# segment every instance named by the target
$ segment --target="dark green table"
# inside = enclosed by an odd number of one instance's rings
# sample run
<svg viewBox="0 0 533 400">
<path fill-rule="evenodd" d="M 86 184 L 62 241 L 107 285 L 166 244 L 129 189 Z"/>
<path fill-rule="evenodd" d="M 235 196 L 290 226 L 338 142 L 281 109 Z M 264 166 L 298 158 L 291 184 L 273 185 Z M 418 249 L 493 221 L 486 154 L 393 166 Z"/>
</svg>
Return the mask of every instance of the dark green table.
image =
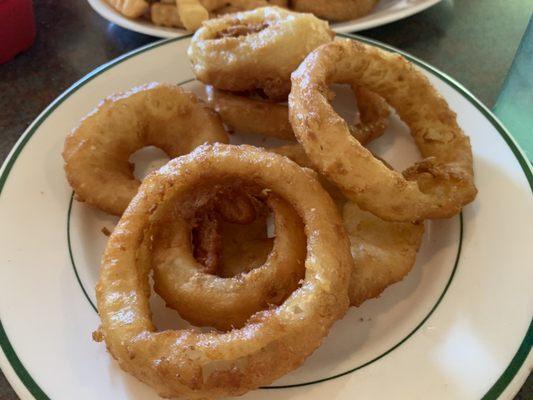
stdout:
<svg viewBox="0 0 533 400">
<path fill-rule="evenodd" d="M 10 149 L 32 120 L 55 98 L 73 83 L 96 67 L 124 53 L 157 39 L 124 30 L 109 23 L 93 12 L 84 0 L 34 0 L 38 27 L 37 41 L 31 49 L 8 63 L 0 66 L 0 163 L 4 160 Z M 491 109 L 495 105 L 522 37 L 525 31 L 533 9 L 533 0 L 445 0 L 438 5 L 417 15 L 389 25 L 359 33 L 384 42 L 408 52 L 435 66 L 459 81 Z M 16 400 L 16 396 L 0 373 L 0 400 Z M 533 400 L 533 380 L 531 376 L 516 399 Z M 512 104 L 504 107 L 503 115 L 521 115 Z M 507 95 L 500 98 L 499 107 L 507 102 L 511 96 Z"/>
</svg>

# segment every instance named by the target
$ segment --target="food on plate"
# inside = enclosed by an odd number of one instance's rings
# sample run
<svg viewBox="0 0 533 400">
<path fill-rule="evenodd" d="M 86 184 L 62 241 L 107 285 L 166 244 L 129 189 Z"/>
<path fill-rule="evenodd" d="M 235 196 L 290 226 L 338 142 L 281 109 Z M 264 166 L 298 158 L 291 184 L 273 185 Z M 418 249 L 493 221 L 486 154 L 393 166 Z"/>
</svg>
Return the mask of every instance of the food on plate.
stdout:
<svg viewBox="0 0 533 400">
<path fill-rule="evenodd" d="M 402 280 L 411 270 L 416 260 L 416 256 L 422 240 L 424 229 L 424 223 L 399 222 L 385 221 L 368 212 L 361 210 L 354 202 L 346 202 L 342 208 L 343 221 L 351 243 L 351 251 L 354 262 L 350 278 L 349 293 L 351 305 L 358 306 L 368 299 L 377 297 L 389 286 Z"/>
<path fill-rule="evenodd" d="M 190 31 L 194 31 L 200 27 L 203 21 L 209 19 L 209 13 L 207 9 L 201 4 L 199 0 L 176 0 L 177 8 L 178 13 L 181 21 L 186 29 Z"/>
<path fill-rule="evenodd" d="M 136 193 L 140 183 L 134 176 L 132 165 L 129 161 L 130 156 L 139 149 L 151 145 L 161 148 L 170 158 L 188 153 L 203 143 L 228 142 L 228 137 L 218 116 L 208 107 L 191 93 L 174 84 L 151 83 L 123 93 L 114 94 L 103 101 L 79 123 L 66 138 L 63 151 L 64 166 L 68 181 L 76 193 L 76 198 L 111 214 L 121 215 Z"/>
<path fill-rule="evenodd" d="M 317 169 L 337 185 L 347 197 L 355 202 L 362 208 L 384 219 L 394 221 L 418 221 L 430 218 L 446 218 L 457 214 L 463 206 L 473 200 L 477 192 L 474 184 L 472 154 L 469 140 L 457 123 L 455 114 L 423 74 L 401 56 L 357 41 L 347 39 L 333 41 L 318 48 L 308 55 L 292 76 L 292 88 L 289 97 L 289 118 L 296 137 Z M 335 112 L 326 95 L 331 83 L 343 83 L 364 87 L 381 96 L 408 126 L 417 146 L 424 158 L 401 174 L 391 169 L 353 138 L 345 121 Z"/>
<path fill-rule="evenodd" d="M 318 17 L 332 21 L 346 21 L 356 19 L 364 16 L 370 13 L 377 4 L 379 0 L 291 0 L 291 4 L 294 10 L 302 12 L 309 12 L 314 14 Z"/>
<path fill-rule="evenodd" d="M 359 306 L 366 300 L 377 297 L 389 286 L 403 279 L 410 271 L 414 265 L 424 232 L 424 224 L 420 223 L 385 221 L 368 212 L 362 210 L 354 203 L 349 201 L 339 192 L 337 188 L 324 177 L 319 175 L 322 185 L 336 202 L 342 216 L 344 225 L 351 243 L 351 252 L 354 262 L 350 278 L 349 294 L 351 306 Z M 269 149 L 269 150 L 286 156 L 304 167 L 313 168 L 311 163 L 300 145 L 288 145 Z"/>
<path fill-rule="evenodd" d="M 274 6 L 287 7 L 289 2 L 286 0 L 232 0 L 230 1 L 222 1 L 222 4 L 215 8 L 213 13 L 218 16 L 220 15 L 244 11 L 251 10 L 262 7 Z"/>
<path fill-rule="evenodd" d="M 201 146 L 189 154 L 173 160 L 146 178 L 109 239 L 102 262 L 97 289 L 97 303 L 102 325 L 94 338 L 104 340 L 110 353 L 116 358 L 121 368 L 152 387 L 163 397 L 207 398 L 242 394 L 250 390 L 269 383 L 300 365 L 321 343 L 334 322 L 343 316 L 348 306 L 348 283 L 352 262 L 348 240 L 339 215 L 333 202 L 314 177 L 289 159 L 251 146 L 236 146 L 217 144 Z M 302 219 L 306 236 L 305 275 L 299 287 L 280 305 L 253 315 L 242 328 L 223 333 L 214 331 L 203 332 L 193 329 L 156 331 L 152 321 L 149 304 L 152 239 L 165 216 L 173 212 L 179 217 L 180 201 L 197 187 L 212 184 L 228 184 L 236 179 L 267 189 L 291 205 Z"/>
<path fill-rule="evenodd" d="M 288 109 L 287 105 L 261 100 L 216 89 L 211 86 L 205 87 L 207 101 L 217 112 L 221 117 L 224 123 L 236 131 L 243 133 L 252 133 L 287 140 L 295 140 L 292 128 L 289 122 Z M 354 92 L 359 110 L 359 122 L 349 126 L 351 134 L 363 145 L 375 139 L 383 134 L 388 125 L 388 120 L 390 112 L 387 104 L 382 98 L 363 88 L 355 88 Z"/>
<path fill-rule="evenodd" d="M 150 12 L 150 16 L 151 20 L 155 25 L 169 27 L 173 27 L 184 28 L 184 25 L 180 17 L 177 6 L 175 4 L 169 4 L 161 2 L 156 2 L 151 5 Z"/>
<path fill-rule="evenodd" d="M 198 29 L 202 22 L 210 17 L 218 17 L 223 15 L 271 6 L 275 6 L 292 9 L 297 12 L 308 13 L 313 13 L 316 17 L 332 21 L 346 21 L 356 19 L 366 15 L 372 11 L 378 0 L 288 0 L 158 0 L 106 0 L 113 8 L 128 18 L 134 18 L 149 17 L 155 25 L 182 28 L 192 32 Z M 180 2 L 187 8 L 181 8 Z"/>
<path fill-rule="evenodd" d="M 219 18 L 206 21 L 193 37 L 187 53 L 190 59 L 193 71 L 197 79 L 218 89 L 234 91 L 260 91 L 270 99 L 279 100 L 286 99 L 291 87 L 290 75 L 310 51 L 322 44 L 331 41 L 333 34 L 326 22 L 318 19 L 312 15 L 296 13 L 277 7 L 268 7 L 249 11 L 226 15 Z"/>
<path fill-rule="evenodd" d="M 303 278 L 306 249 L 306 239 L 300 218 L 290 206 L 274 195 L 269 195 L 266 201 L 274 213 L 276 234 L 270 253 L 262 266 L 233 277 L 224 278 L 214 274 L 209 274 L 195 258 L 191 247 L 190 230 L 186 224 L 177 224 L 172 222 L 180 218 L 170 214 L 168 219 L 164 219 L 158 235 L 154 237 L 153 251 L 154 289 L 165 301 L 168 307 L 177 310 L 181 317 L 197 326 L 211 326 L 221 330 L 242 327 L 251 316 L 257 312 L 282 303 L 297 287 L 299 280 Z M 203 242 L 222 242 L 217 223 L 215 228 L 201 238 Z M 194 195 L 192 200 L 188 199 L 180 204 L 179 211 L 184 217 L 183 203 L 197 205 L 198 201 Z M 211 259 L 215 260 L 214 271 L 216 271 L 220 260 L 219 254 L 211 254 Z M 256 248 L 264 255 L 264 242 L 258 242 Z M 221 250 L 208 245 L 215 253 Z M 203 225 L 210 225 L 204 220 L 200 220 Z"/>
<path fill-rule="evenodd" d="M 146 13 L 149 9 L 150 5 L 148 1 L 142 0 L 106 0 L 109 5 L 122 14 L 127 17 L 132 18 L 136 18 L 140 17 Z"/>
<path fill-rule="evenodd" d="M 224 221 L 239 224 L 249 224 L 258 218 L 256 209 L 259 202 L 243 191 L 235 188 L 226 188 L 211 189 L 211 193 L 202 193 L 202 196 L 195 198 L 194 214 L 190 215 L 188 219 L 190 223 L 191 227 L 190 237 L 192 242 L 194 258 L 203 266 L 202 271 L 210 273 L 216 273 L 218 269 L 223 245 L 221 237 L 218 233 L 219 227 Z"/>
</svg>

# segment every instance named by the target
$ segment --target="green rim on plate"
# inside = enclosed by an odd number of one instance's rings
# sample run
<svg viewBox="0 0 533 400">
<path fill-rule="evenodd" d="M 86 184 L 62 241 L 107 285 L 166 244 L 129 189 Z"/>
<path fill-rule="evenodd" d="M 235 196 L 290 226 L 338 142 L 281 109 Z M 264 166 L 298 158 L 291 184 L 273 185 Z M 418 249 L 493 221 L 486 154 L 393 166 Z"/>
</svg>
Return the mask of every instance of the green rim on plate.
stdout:
<svg viewBox="0 0 533 400">
<path fill-rule="evenodd" d="M 190 38 L 191 35 L 159 41 L 142 47 L 115 59 L 101 66 L 75 83 L 61 95 L 42 112 L 29 127 L 16 144 L 3 165 L 0 177 L 0 196 L 9 176 L 11 169 L 25 146 L 40 126 L 54 110 L 80 88 L 107 70 L 123 62 L 128 59 L 165 44 Z M 512 137 L 491 112 L 472 95 L 468 90 L 451 78 L 420 60 L 390 46 L 354 35 L 342 34 L 339 36 L 360 40 L 390 51 L 399 53 L 417 65 L 441 79 L 460 93 L 483 114 L 486 119 L 494 126 L 510 148 L 522 169 L 533 193 L 533 173 L 527 159 Z M 525 336 L 508 366 L 481 400 L 488 400 L 497 399 L 508 386 L 520 369 L 527 357 L 533 344 L 533 321 L 529 326 Z M 50 400 L 46 393 L 42 390 L 22 364 L 8 338 L 0 318 L 0 345 L 10 365 L 26 389 L 38 400 Z M 427 318 L 422 321 L 421 326 Z"/>
</svg>

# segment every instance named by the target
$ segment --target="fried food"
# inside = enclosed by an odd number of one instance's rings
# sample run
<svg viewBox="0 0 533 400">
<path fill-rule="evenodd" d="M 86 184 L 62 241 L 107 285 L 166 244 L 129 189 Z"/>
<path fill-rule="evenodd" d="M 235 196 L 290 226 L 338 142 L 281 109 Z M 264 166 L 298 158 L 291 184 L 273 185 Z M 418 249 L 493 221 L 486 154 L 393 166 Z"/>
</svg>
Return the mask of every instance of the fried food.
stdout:
<svg viewBox="0 0 533 400">
<path fill-rule="evenodd" d="M 179 14 L 178 9 L 175 4 L 169 4 L 158 2 L 151 4 L 150 11 L 150 16 L 151 20 L 155 25 L 169 27 L 173 27 L 184 28 L 184 25 L 181 19 Z"/>
<path fill-rule="evenodd" d="M 269 383 L 297 367 L 320 345 L 333 323 L 344 315 L 348 306 L 348 275 L 352 267 L 348 240 L 339 215 L 332 201 L 313 176 L 287 158 L 252 147 L 216 144 L 202 146 L 191 153 L 173 160 L 144 180 L 138 193 L 112 233 L 104 254 L 97 289 L 97 303 L 102 325 L 96 338 L 103 338 L 109 351 L 117 360 L 121 368 L 151 386 L 163 397 L 183 396 L 192 399 L 237 395 Z M 173 210 L 178 218 L 180 199 L 197 186 L 215 182 L 222 184 L 237 179 L 266 188 L 289 203 L 302 218 L 307 238 L 306 273 L 301 285 L 279 306 L 253 315 L 243 328 L 224 333 L 216 332 L 201 333 L 193 329 L 156 332 L 149 310 L 150 249 L 160 221 Z"/>
<path fill-rule="evenodd" d="M 193 32 L 201 26 L 203 22 L 209 19 L 209 13 L 207 9 L 203 6 L 199 0 L 176 0 L 177 9 L 179 17 L 185 28 L 189 31 Z"/>
<path fill-rule="evenodd" d="M 370 13 L 379 1 L 377 0 L 292 0 L 291 4 L 294 10 L 301 12 L 308 12 L 312 13 L 318 17 L 332 21 L 346 21 L 362 17 Z"/>
<path fill-rule="evenodd" d="M 418 223 L 385 221 L 368 212 L 362 210 L 354 203 L 346 200 L 339 192 L 337 187 L 333 185 L 323 176 L 319 175 L 322 185 L 336 202 L 342 214 L 343 221 L 351 244 L 351 252 L 354 262 L 350 278 L 349 294 L 351 306 L 359 306 L 368 299 L 377 297 L 389 286 L 402 280 L 411 270 L 414 265 L 424 232 L 424 223 Z M 278 154 L 284 155 L 304 167 L 313 168 L 311 163 L 300 145 L 288 145 L 270 149 Z"/>
<path fill-rule="evenodd" d="M 188 218 L 192 223 L 192 229 L 191 234 L 194 258 L 205 268 L 201 269 L 205 272 L 213 274 L 217 272 L 222 251 L 222 239 L 219 233 L 220 226 L 222 222 L 227 221 L 239 224 L 249 224 L 257 219 L 256 204 L 260 202 L 254 200 L 242 191 L 233 189 L 226 188 L 218 189 L 210 196 L 204 204 L 199 204 L 201 199 L 195 199 L 195 215 Z"/>
<path fill-rule="evenodd" d="M 151 83 L 126 92 L 112 95 L 99 104 L 66 138 L 63 151 L 64 166 L 68 181 L 76 193 L 76 198 L 111 214 L 121 215 L 136 193 L 140 183 L 134 176 L 129 157 L 138 150 L 146 146 L 152 145 L 160 148 L 171 158 L 190 152 L 201 144 L 218 142 L 227 143 L 229 139 L 218 116 L 191 93 L 183 90 L 178 85 Z"/>
<path fill-rule="evenodd" d="M 214 9 L 214 14 L 218 16 L 231 13 L 246 11 L 256 9 L 256 8 L 272 6 L 276 5 L 282 7 L 287 7 L 289 1 L 279 0 L 230 0 L 226 1 L 220 1 L 220 5 Z"/>
<path fill-rule="evenodd" d="M 267 7 L 229 15 L 207 21 L 195 34 L 188 49 L 188 54 L 195 76 L 201 81 L 220 89 L 235 91 L 261 90 L 268 98 L 284 100 L 290 91 L 290 75 L 310 51 L 322 44 L 330 41 L 334 35 L 326 23 L 309 14 L 299 14 L 277 7 Z"/>
<path fill-rule="evenodd" d="M 136 18 L 140 17 L 146 13 L 149 9 L 149 3 L 144 0 L 106 0 L 109 5 L 125 16 L 131 18 Z"/>
<path fill-rule="evenodd" d="M 211 326 L 221 330 L 242 327 L 251 315 L 274 305 L 279 305 L 296 289 L 304 271 L 303 264 L 306 252 L 306 240 L 301 221 L 297 214 L 284 201 L 270 195 L 267 202 L 274 212 L 277 235 L 268 258 L 262 266 L 230 278 L 222 278 L 217 275 L 207 273 L 195 259 L 191 250 L 190 233 L 184 224 L 172 224 L 173 216 L 165 222 L 160 235 L 155 238 L 154 249 L 154 289 L 165 301 L 168 307 L 174 309 L 186 320 L 197 326 Z M 215 230 L 204 236 L 198 244 L 209 247 L 206 243 L 221 242 L 221 235 Z M 212 266 L 215 272 L 218 268 L 219 249 L 212 249 L 211 258 L 216 259 L 217 264 Z"/>
<path fill-rule="evenodd" d="M 243 133 L 252 133 L 287 140 L 295 140 L 294 134 L 289 121 L 288 109 L 287 105 L 255 99 L 225 91 L 218 90 L 210 86 L 205 86 L 207 102 L 214 108 L 221 117 L 224 123 L 236 131 Z M 359 111 L 359 122 L 349 126 L 351 134 L 363 145 L 375 139 L 384 133 L 388 125 L 388 120 L 390 112 L 387 104 L 382 98 L 363 88 L 353 88 Z"/>
<path fill-rule="evenodd" d="M 477 192 L 473 179 L 472 153 L 469 140 L 457 123 L 455 114 L 425 76 L 403 57 L 357 41 L 347 39 L 335 41 L 324 45 L 312 52 L 292 75 L 292 88 L 289 98 L 289 118 L 297 140 L 302 144 L 307 155 L 314 165 L 340 188 L 347 197 L 355 202 L 363 209 L 369 211 L 383 219 L 394 221 L 419 221 L 429 218 L 446 218 L 457 214 L 463 206 L 473 200 Z M 352 137 L 346 123 L 333 109 L 326 96 L 330 83 L 344 83 L 364 87 L 379 95 L 395 109 L 401 119 L 407 124 L 424 159 L 402 173 L 390 169 Z"/>
<path fill-rule="evenodd" d="M 366 300 L 377 297 L 389 286 L 402 280 L 411 270 L 416 260 L 416 256 L 422 240 L 424 229 L 424 223 L 397 222 L 385 221 L 368 212 L 361 210 L 354 202 L 347 202 L 342 208 L 343 221 L 351 243 L 351 251 L 354 262 L 354 266 L 350 278 L 349 294 L 351 306 L 359 306 Z"/>
</svg>

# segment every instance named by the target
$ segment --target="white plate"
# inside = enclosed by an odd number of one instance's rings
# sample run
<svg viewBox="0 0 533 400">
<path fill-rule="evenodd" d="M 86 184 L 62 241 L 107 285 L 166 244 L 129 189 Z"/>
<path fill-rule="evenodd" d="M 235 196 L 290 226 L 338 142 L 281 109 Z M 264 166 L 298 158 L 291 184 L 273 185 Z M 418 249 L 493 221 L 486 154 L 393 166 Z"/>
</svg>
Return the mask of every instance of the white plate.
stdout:
<svg viewBox="0 0 533 400">
<path fill-rule="evenodd" d="M 332 30 L 342 33 L 354 32 L 375 27 L 396 21 L 405 18 L 422 11 L 440 2 L 442 0 L 381 0 L 372 12 L 368 15 L 359 19 L 340 23 L 332 23 Z M 127 29 L 145 34 L 163 38 L 170 38 L 187 35 L 189 33 L 182 29 L 161 27 L 141 19 L 130 19 L 125 17 L 114 9 L 104 0 L 87 0 L 94 10 L 104 18 L 113 23 Z"/>
<path fill-rule="evenodd" d="M 532 335 L 531 320 L 533 305 L 532 281 L 533 235 L 532 171 L 514 141 L 488 110 L 456 82 L 419 61 L 412 59 L 445 97 L 472 141 L 479 197 L 456 218 L 427 223 L 427 233 L 414 270 L 403 281 L 387 289 L 382 296 L 352 310 L 334 328 L 322 347 L 299 369 L 274 383 L 272 387 L 253 391 L 243 399 L 428 399 L 510 399 L 522 384 L 533 364 L 530 352 Z M 189 37 L 155 43 L 104 65 L 77 83 L 50 105 L 24 133 L 0 172 L 0 237 L 2 261 L 0 272 L 0 365 L 21 399 L 114 399 L 158 399 L 151 389 L 120 370 L 103 345 L 91 341 L 91 333 L 100 323 L 94 308 L 94 286 L 106 237 L 100 231 L 104 225 L 111 229 L 115 219 L 72 200 L 72 192 L 65 179 L 60 155 L 66 133 L 105 96 L 149 81 L 180 82 L 193 90 L 198 89 L 185 55 Z M 405 127 L 393 116 L 390 131 L 373 145 L 373 150 L 399 168 L 417 157 Z M 158 303 L 155 312 L 161 324 L 179 320 Z M 140 157 L 145 165 L 150 158 L 146 153 Z"/>
</svg>

